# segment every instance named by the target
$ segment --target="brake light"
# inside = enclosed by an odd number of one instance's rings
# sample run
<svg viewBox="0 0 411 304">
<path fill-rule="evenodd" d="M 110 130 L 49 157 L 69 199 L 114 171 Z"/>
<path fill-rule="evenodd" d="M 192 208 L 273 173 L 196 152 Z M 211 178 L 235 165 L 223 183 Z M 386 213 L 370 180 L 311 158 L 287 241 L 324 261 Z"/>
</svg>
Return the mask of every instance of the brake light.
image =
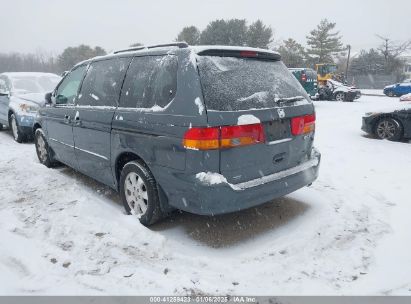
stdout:
<svg viewBox="0 0 411 304">
<path fill-rule="evenodd" d="M 221 147 L 226 148 L 242 146 L 255 144 L 265 142 L 265 137 L 263 127 L 261 123 L 256 124 L 247 125 L 231 126 L 227 126 L 221 127 Z"/>
<path fill-rule="evenodd" d="M 258 56 L 258 53 L 254 51 L 241 51 L 240 53 L 240 57 L 254 58 Z"/>
<path fill-rule="evenodd" d="M 191 149 L 200 150 L 218 149 L 219 145 L 220 129 L 218 128 L 191 128 L 186 132 L 184 136 L 183 143 L 184 147 Z"/>
<path fill-rule="evenodd" d="M 301 80 L 302 82 L 306 82 L 307 80 L 307 75 L 303 73 L 301 76 Z"/>
<path fill-rule="evenodd" d="M 249 145 L 261 143 L 265 142 L 265 137 L 262 124 L 258 124 L 229 126 L 206 128 L 191 128 L 185 133 L 183 141 L 183 146 L 188 149 L 201 150 L 206 150 L 224 148 L 229 148 Z"/>
<path fill-rule="evenodd" d="M 316 118 L 314 113 L 309 115 L 301 116 L 292 118 L 291 121 L 291 131 L 293 136 L 309 133 L 315 130 L 315 122 Z"/>
</svg>

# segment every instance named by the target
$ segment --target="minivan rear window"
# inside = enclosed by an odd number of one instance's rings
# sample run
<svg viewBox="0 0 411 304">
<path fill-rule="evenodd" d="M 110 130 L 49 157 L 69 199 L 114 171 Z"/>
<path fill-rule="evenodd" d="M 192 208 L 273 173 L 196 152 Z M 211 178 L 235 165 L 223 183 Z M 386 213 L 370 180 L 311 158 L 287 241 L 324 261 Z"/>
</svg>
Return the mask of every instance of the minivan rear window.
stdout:
<svg viewBox="0 0 411 304">
<path fill-rule="evenodd" d="M 226 111 L 234 111 L 277 107 L 277 99 L 298 97 L 301 96 L 308 100 L 310 100 L 305 91 L 296 79 L 281 61 L 264 60 L 249 58 L 226 57 L 210 56 L 198 56 L 198 64 L 202 87 L 206 106 L 209 110 Z"/>
</svg>

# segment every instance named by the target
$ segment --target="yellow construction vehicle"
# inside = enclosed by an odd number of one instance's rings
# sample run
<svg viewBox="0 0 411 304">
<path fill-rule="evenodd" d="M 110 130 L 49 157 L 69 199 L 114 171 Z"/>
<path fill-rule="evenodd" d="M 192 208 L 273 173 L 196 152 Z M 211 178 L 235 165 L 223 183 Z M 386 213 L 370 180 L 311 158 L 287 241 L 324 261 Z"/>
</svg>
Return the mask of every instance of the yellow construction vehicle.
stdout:
<svg viewBox="0 0 411 304">
<path fill-rule="evenodd" d="M 333 78 L 337 71 L 337 66 L 336 64 L 326 63 L 315 64 L 316 68 L 318 85 L 326 85 L 327 80 L 332 79 L 334 79 Z"/>
</svg>

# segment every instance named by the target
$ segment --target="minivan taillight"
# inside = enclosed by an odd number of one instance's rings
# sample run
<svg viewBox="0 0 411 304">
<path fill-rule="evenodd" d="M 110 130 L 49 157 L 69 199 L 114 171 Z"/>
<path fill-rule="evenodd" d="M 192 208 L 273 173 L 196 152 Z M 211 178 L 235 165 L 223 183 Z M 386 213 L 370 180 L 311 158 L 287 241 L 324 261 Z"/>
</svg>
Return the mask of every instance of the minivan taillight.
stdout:
<svg viewBox="0 0 411 304">
<path fill-rule="evenodd" d="M 291 132 L 293 136 L 309 133 L 315 130 L 315 121 L 316 119 L 315 114 L 306 115 L 297 117 L 293 117 L 291 120 Z"/>
<path fill-rule="evenodd" d="M 265 141 L 265 136 L 262 124 L 258 122 L 258 124 L 243 125 L 233 126 L 227 126 L 221 127 L 221 147 L 224 148 L 235 147 L 249 145 L 253 144 L 262 143 Z"/>
<path fill-rule="evenodd" d="M 249 145 L 261 143 L 265 142 L 265 138 L 263 126 L 260 122 L 259 124 L 244 125 L 203 128 L 191 128 L 184 134 L 183 145 L 185 148 L 197 150 L 206 150 L 224 148 L 229 148 Z"/>
<path fill-rule="evenodd" d="M 183 143 L 184 147 L 191 149 L 200 150 L 218 149 L 219 147 L 220 128 L 216 127 L 210 128 L 191 128 L 186 132 L 184 136 Z"/>
</svg>

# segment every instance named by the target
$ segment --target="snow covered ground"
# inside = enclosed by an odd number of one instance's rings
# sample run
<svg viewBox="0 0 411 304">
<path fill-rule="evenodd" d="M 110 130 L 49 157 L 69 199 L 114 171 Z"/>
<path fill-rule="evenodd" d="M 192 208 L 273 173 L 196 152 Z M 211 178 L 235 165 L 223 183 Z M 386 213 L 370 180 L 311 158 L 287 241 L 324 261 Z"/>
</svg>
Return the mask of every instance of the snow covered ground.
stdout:
<svg viewBox="0 0 411 304">
<path fill-rule="evenodd" d="M 176 213 L 169 219 L 149 229 L 141 225 L 131 216 L 126 216 L 116 194 L 106 187 L 66 167 L 48 169 L 38 163 L 33 144 L 16 144 L 8 132 L 0 131 L 0 295 L 43 294 L 133 295 L 183 294 L 324 295 L 354 295 L 377 294 L 411 295 L 411 220 L 411 192 L 410 187 L 411 161 L 411 144 L 375 140 L 366 136 L 360 129 L 362 113 L 398 102 L 398 98 L 364 96 L 355 103 L 316 102 L 317 116 L 317 134 L 315 143 L 323 155 L 319 179 L 310 187 L 302 189 L 286 197 L 246 211 L 215 217 L 198 216 L 185 213 Z"/>
</svg>

